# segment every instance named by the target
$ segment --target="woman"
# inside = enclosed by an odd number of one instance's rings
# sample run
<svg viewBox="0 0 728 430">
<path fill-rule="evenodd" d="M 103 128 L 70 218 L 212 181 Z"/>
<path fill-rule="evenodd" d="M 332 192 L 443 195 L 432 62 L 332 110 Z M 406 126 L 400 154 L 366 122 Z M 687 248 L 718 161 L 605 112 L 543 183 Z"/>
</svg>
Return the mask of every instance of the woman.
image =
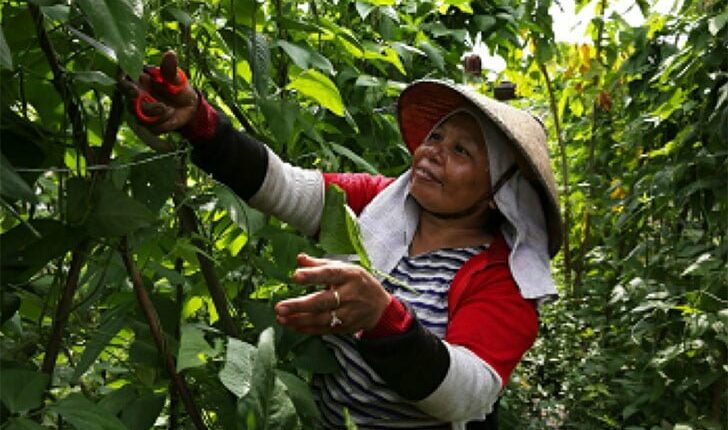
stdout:
<svg viewBox="0 0 728 430">
<path fill-rule="evenodd" d="M 557 295 L 549 270 L 549 259 L 557 252 L 561 241 L 561 226 L 553 175 L 550 169 L 542 124 L 530 115 L 464 88 L 437 81 L 419 81 L 406 88 L 398 100 L 398 119 L 402 136 L 412 154 L 412 168 L 396 179 L 364 174 L 326 173 L 289 166 L 262 144 L 233 129 L 228 119 L 185 83 L 173 53 L 166 53 L 159 68 L 147 69 L 138 82 L 123 84 L 132 101 L 147 90 L 160 101 L 138 104 L 137 114 L 155 133 L 178 130 L 193 144 L 193 162 L 229 186 L 252 205 L 289 223 L 309 235 L 317 234 L 326 186 L 337 183 L 346 192 L 348 205 L 358 214 L 363 240 L 375 268 L 390 275 L 379 279 L 356 265 L 301 255 L 293 279 L 297 283 L 329 285 L 329 289 L 276 304 L 277 322 L 302 333 L 321 334 L 334 351 L 342 372 L 315 377 L 314 388 L 325 427 L 342 427 L 344 407 L 360 428 L 486 428 L 483 420 L 491 412 L 514 367 L 536 339 L 538 324 L 537 304 Z"/>
</svg>

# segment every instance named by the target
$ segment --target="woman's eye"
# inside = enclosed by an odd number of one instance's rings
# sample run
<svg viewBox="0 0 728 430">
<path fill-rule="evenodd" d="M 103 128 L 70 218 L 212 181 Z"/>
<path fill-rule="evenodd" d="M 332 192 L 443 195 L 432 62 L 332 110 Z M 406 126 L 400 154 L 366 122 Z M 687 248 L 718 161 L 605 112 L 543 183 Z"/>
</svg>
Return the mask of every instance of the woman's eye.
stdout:
<svg viewBox="0 0 728 430">
<path fill-rule="evenodd" d="M 429 136 L 427 140 L 430 141 L 439 141 L 442 139 L 442 135 L 439 133 L 440 132 L 434 131 Z"/>
<path fill-rule="evenodd" d="M 468 156 L 470 155 L 469 151 L 464 147 L 466 146 L 461 145 L 457 144 L 459 145 L 455 145 L 454 149 L 456 153 Z"/>
</svg>

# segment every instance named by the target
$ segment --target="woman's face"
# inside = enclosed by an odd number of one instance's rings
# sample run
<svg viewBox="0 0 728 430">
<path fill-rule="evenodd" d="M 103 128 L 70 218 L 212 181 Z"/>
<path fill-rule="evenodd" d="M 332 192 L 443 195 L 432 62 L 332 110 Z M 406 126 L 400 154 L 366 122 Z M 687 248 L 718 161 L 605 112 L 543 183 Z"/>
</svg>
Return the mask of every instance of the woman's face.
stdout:
<svg viewBox="0 0 728 430">
<path fill-rule="evenodd" d="M 490 178 L 488 158 L 483 134 L 475 118 L 463 112 L 454 115 L 434 129 L 421 145 L 414 151 L 412 170 L 411 193 L 424 210 L 438 215 L 453 216 L 468 214 L 485 210 L 488 203 L 485 198 L 490 189 Z"/>
</svg>

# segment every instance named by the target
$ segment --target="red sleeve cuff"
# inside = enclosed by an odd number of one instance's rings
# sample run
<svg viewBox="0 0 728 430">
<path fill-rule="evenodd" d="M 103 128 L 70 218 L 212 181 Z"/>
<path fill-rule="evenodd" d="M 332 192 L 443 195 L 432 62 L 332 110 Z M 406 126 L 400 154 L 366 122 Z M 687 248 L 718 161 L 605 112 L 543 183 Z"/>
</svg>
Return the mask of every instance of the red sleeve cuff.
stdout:
<svg viewBox="0 0 728 430">
<path fill-rule="evenodd" d="M 218 122 L 218 112 L 210 105 L 202 94 L 198 91 L 199 103 L 198 108 L 196 112 L 195 117 L 179 130 L 183 137 L 184 137 L 193 144 L 212 139 L 215 134 Z"/>
<path fill-rule="evenodd" d="M 390 336 L 403 333 L 409 328 L 412 322 L 413 318 L 405 306 L 396 298 L 393 296 L 385 309 L 376 326 L 372 330 L 362 332 L 362 338 L 378 338 Z"/>
</svg>

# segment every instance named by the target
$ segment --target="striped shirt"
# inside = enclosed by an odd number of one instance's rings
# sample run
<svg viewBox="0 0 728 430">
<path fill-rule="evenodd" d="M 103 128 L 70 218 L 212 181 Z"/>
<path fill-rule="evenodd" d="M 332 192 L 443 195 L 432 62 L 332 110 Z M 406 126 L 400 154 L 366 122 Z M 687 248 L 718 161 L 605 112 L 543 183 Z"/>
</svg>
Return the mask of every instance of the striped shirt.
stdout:
<svg viewBox="0 0 728 430">
<path fill-rule="evenodd" d="M 344 428 L 344 407 L 359 429 L 395 429 L 399 428 L 442 429 L 450 428 L 450 424 L 442 422 L 428 415 L 387 387 L 384 382 L 366 363 L 358 353 L 355 339 L 350 335 L 323 336 L 324 341 L 331 347 L 342 371 L 334 374 L 318 375 L 314 378 L 313 389 L 322 417 L 322 423 L 325 428 Z M 390 274 L 394 281 L 385 278 L 382 283 L 385 288 L 402 302 L 407 304 L 416 315 L 421 324 L 441 339 L 445 337 L 448 315 L 448 291 L 455 274 L 467 260 L 486 249 L 487 245 L 465 248 L 441 249 L 413 257 L 404 256 Z"/>
</svg>

